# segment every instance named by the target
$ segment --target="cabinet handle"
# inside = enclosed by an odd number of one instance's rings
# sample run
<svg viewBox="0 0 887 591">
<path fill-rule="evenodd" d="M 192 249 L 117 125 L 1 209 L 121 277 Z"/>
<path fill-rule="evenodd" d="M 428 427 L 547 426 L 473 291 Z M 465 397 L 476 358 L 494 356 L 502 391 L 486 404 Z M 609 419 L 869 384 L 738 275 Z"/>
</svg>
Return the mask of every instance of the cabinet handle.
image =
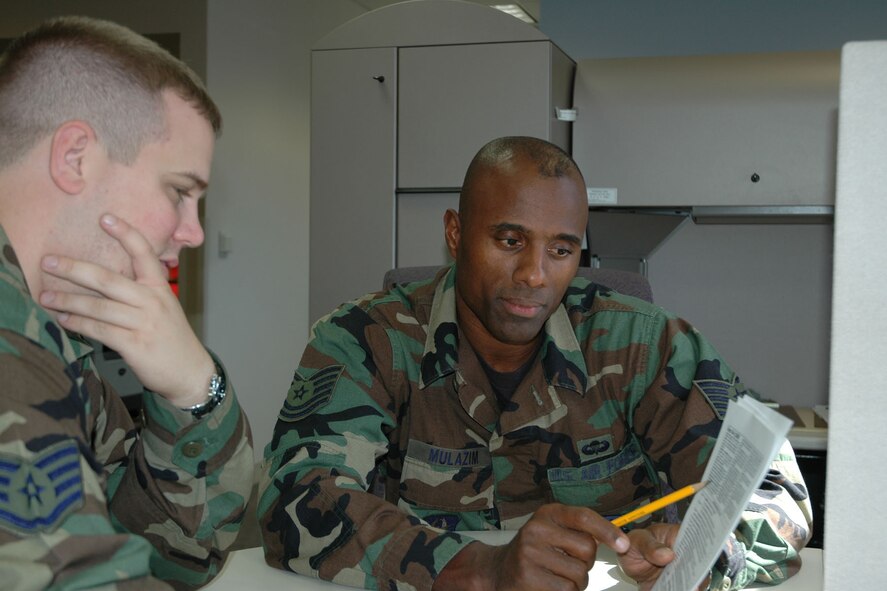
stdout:
<svg viewBox="0 0 887 591">
<path fill-rule="evenodd" d="M 385 76 L 383 75 L 376 75 L 372 77 L 372 78 L 380 83 L 383 83 L 385 80 Z"/>
</svg>

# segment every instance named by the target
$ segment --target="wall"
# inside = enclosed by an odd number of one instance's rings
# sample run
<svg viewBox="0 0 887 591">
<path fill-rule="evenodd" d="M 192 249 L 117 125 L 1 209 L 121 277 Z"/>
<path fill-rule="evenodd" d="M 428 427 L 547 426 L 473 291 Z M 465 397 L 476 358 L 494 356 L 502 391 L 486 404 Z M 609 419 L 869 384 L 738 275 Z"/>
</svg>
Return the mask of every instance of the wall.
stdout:
<svg viewBox="0 0 887 591">
<path fill-rule="evenodd" d="M 832 250 L 832 226 L 741 225 L 709 226 L 686 224 L 650 256 L 648 273 L 657 303 L 691 320 L 717 347 L 750 387 L 783 403 L 809 406 L 828 401 Z M 887 38 L 887 5 L 877 0 L 807 2 L 800 0 L 750 0 L 743 2 L 684 0 L 664 3 L 653 0 L 543 0 L 541 29 L 574 59 L 820 50 L 840 48 L 844 42 L 854 39 Z"/>
<path fill-rule="evenodd" d="M 208 87 L 225 116 L 225 127 L 216 151 L 211 189 L 206 203 L 205 302 L 205 340 L 225 362 L 252 425 L 257 457 L 270 440 L 272 429 L 308 335 L 308 310 L 310 49 L 314 42 L 336 26 L 364 12 L 360 6 L 345 0 L 257 0 L 248 4 L 239 0 L 213 0 L 208 6 Z M 229 237 L 231 252 L 223 258 L 218 251 L 220 233 Z"/>
<path fill-rule="evenodd" d="M 846 41 L 886 38 L 887 34 L 887 5 L 881 0 L 744 0 L 671 0 L 667 2 L 656 0 L 542 0 L 540 29 L 557 42 L 573 59 L 730 53 L 825 50 L 840 48 Z"/>
<path fill-rule="evenodd" d="M 181 33 L 181 58 L 203 77 L 206 71 L 206 0 L 196 0 L 185 3 L 169 0 L 120 2 L 115 0 L 79 0 L 75 1 L 55 0 L 42 0 L 38 2 L 22 2 L 15 0 L 1 0 L 0 5 L 0 37 L 14 37 L 47 18 L 63 15 L 81 15 L 107 19 L 117 22 L 141 33 Z"/>
</svg>

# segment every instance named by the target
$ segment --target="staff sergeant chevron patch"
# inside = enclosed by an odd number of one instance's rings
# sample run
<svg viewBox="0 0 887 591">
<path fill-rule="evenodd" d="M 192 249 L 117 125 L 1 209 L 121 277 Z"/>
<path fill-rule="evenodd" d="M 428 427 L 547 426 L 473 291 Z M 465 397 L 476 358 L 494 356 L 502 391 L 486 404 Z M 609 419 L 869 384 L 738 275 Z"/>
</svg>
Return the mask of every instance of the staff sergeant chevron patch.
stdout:
<svg viewBox="0 0 887 591">
<path fill-rule="evenodd" d="M 287 422 L 296 422 L 310 415 L 327 404 L 331 398 L 336 384 L 344 369 L 344 365 L 332 365 L 316 371 L 310 378 L 304 378 L 297 370 L 279 416 L 279 420 Z"/>
<path fill-rule="evenodd" d="M 29 459 L 0 453 L 0 527 L 15 533 L 31 533 L 35 531 L 53 532 L 68 515 L 82 506 L 84 502 L 83 485 L 80 464 L 80 454 L 77 443 L 71 439 L 51 445 Z"/>
<path fill-rule="evenodd" d="M 738 377 L 734 377 L 732 382 L 716 379 L 700 379 L 693 382 L 703 393 L 712 408 L 723 421 L 727 410 L 729 400 L 738 398 L 742 394 L 746 393 L 744 386 L 739 382 Z"/>
</svg>

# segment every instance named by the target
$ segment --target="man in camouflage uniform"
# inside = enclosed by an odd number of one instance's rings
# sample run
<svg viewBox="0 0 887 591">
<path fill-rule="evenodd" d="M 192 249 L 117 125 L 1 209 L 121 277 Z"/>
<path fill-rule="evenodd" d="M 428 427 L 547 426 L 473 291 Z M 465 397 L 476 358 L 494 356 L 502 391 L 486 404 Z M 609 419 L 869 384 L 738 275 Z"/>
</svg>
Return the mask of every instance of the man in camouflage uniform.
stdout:
<svg viewBox="0 0 887 591">
<path fill-rule="evenodd" d="M 700 480 L 721 425 L 727 401 L 743 391 L 735 375 L 703 337 L 687 323 L 650 304 L 574 277 L 587 217 L 585 184 L 574 162 L 556 146 L 531 138 L 504 138 L 487 144 L 470 164 L 457 212 L 447 211 L 444 236 L 455 263 L 431 281 L 402 286 L 346 304 L 316 324 L 265 453 L 266 474 L 257 503 L 267 562 L 273 566 L 369 589 L 584 589 L 599 541 L 616 549 L 625 572 L 647 589 L 674 555 L 670 548 L 679 527 L 662 515 L 625 535 L 608 521 L 670 491 Z M 711 575 L 712 588 L 739 588 L 753 581 L 780 582 L 799 567 L 798 553 L 810 535 L 810 504 L 790 446 L 786 444 Z M 487 529 L 518 530 L 508 546 L 489 547 L 460 532 Z"/>
<path fill-rule="evenodd" d="M 118 25 L 81 18 L 60 18 L 42 25 L 18 39 L 0 59 L 0 307 L 0 586 L 4 589 L 186 589 L 201 586 L 218 572 L 239 529 L 251 485 L 253 456 L 248 425 L 220 363 L 199 343 L 166 281 L 182 247 L 196 247 L 204 240 L 196 209 L 208 181 L 213 145 L 222 120 L 202 84 L 187 67 L 151 42 Z M 85 337 L 95 338 L 121 354 L 146 388 L 143 398 L 144 427 L 138 432 L 117 393 L 96 372 Z"/>
</svg>

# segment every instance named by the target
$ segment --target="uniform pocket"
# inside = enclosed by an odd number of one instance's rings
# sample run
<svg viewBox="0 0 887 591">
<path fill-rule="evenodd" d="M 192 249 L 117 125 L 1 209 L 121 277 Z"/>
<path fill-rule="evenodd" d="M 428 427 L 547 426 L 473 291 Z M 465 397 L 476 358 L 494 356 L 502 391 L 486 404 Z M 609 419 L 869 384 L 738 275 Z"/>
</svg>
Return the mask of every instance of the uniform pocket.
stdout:
<svg viewBox="0 0 887 591">
<path fill-rule="evenodd" d="M 457 512 L 486 510 L 493 506 L 493 489 L 492 466 L 488 449 L 481 447 L 458 449 L 442 448 L 411 440 L 403 463 L 400 487 L 400 497 L 414 506 Z"/>
<path fill-rule="evenodd" d="M 633 438 L 622 450 L 604 459 L 578 467 L 551 468 L 546 470 L 554 499 L 563 504 L 589 507 L 603 513 L 619 511 L 623 508 L 637 503 L 633 496 L 638 487 L 636 475 L 639 468 L 645 471 L 643 455 Z"/>
</svg>

